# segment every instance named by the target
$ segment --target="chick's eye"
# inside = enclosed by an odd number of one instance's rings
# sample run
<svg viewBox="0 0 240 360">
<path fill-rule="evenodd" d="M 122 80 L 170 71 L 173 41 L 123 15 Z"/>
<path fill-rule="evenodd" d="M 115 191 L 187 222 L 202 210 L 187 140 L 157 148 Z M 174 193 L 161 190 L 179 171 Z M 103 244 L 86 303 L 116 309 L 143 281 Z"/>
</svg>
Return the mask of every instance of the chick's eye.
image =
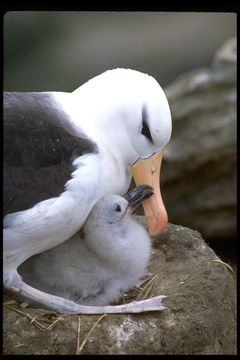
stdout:
<svg viewBox="0 0 240 360">
<path fill-rule="evenodd" d="M 115 211 L 117 212 L 121 212 L 121 208 L 119 204 L 118 204 L 116 205 L 115 206 Z"/>
</svg>

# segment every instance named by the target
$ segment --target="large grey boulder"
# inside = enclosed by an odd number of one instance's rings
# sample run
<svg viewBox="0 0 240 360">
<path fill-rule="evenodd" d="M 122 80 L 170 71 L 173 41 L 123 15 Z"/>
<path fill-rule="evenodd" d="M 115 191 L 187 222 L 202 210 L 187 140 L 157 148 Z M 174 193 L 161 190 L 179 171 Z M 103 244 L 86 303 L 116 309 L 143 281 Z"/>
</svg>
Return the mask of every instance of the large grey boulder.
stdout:
<svg viewBox="0 0 240 360">
<path fill-rule="evenodd" d="M 169 224 L 166 230 L 158 237 L 153 239 L 153 250 L 150 271 L 156 276 L 141 290 L 136 290 L 127 295 L 127 299 L 150 297 L 163 294 L 167 296 L 164 301 L 167 308 L 159 312 L 136 314 L 108 314 L 97 323 L 101 316 L 89 315 L 62 315 L 37 309 L 30 306 L 22 309 L 18 304 L 9 302 L 4 307 L 4 321 L 3 325 L 4 335 L 4 354 L 59 354 L 76 354 L 77 346 L 82 348 L 78 353 L 87 354 L 236 354 L 236 292 L 234 275 L 226 264 L 222 263 L 213 251 L 206 244 L 199 233 L 188 228 Z M 91 335 L 87 336 L 92 328 Z M 126 301 L 124 296 L 122 301 Z M 96 327 L 92 329 L 95 323 Z M 142 217 L 138 218 L 143 221 Z"/>
<path fill-rule="evenodd" d="M 236 234 L 236 39 L 230 39 L 216 54 L 211 67 L 206 69 L 198 69 L 182 75 L 168 87 L 164 89 L 170 104 L 173 120 L 173 131 L 171 140 L 166 149 L 162 169 L 161 185 L 163 198 L 167 208 L 170 222 L 187 226 L 197 230 L 207 238 L 233 238 Z"/>
</svg>

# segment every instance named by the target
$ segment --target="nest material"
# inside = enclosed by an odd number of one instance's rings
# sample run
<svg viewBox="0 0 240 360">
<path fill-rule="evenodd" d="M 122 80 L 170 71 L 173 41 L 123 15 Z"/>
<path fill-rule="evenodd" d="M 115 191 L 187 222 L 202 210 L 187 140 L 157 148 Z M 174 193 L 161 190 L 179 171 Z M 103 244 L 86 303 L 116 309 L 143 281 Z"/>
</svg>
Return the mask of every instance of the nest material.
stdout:
<svg viewBox="0 0 240 360">
<path fill-rule="evenodd" d="M 60 322 L 64 321 L 67 316 L 74 316 L 78 318 L 77 336 L 77 340 L 76 355 L 81 354 L 84 347 L 95 328 L 99 323 L 107 314 L 104 314 L 100 316 L 90 329 L 84 338 L 80 343 L 81 327 L 81 315 L 61 314 L 54 311 L 42 309 L 34 309 L 34 311 L 38 313 L 32 316 L 28 310 L 30 304 L 26 302 L 19 303 L 18 301 L 6 295 L 3 304 L 6 307 L 29 319 L 29 325 L 34 325 L 38 327 L 41 331 L 53 331 Z M 151 297 L 151 291 L 153 287 L 154 281 L 158 275 L 154 275 L 151 279 L 146 280 L 141 287 L 136 287 L 125 293 L 119 301 L 114 305 L 119 305 L 128 303 L 133 301 L 137 301 L 144 300 Z"/>
</svg>

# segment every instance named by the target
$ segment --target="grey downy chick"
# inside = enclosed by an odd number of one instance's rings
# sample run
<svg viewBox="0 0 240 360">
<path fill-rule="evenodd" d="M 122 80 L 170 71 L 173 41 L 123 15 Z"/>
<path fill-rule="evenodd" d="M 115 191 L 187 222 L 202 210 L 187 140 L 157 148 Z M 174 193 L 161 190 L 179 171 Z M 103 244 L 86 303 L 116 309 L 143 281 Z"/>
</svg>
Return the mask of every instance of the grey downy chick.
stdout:
<svg viewBox="0 0 240 360">
<path fill-rule="evenodd" d="M 107 195 L 98 201 L 90 213 L 84 225 L 84 237 L 80 240 L 78 235 L 58 246 L 33 257 L 23 263 L 18 270 L 24 281 L 34 287 L 51 294 L 63 297 L 83 305 L 93 305 L 97 306 L 106 305 L 118 300 L 124 293 L 135 285 L 140 277 L 144 275 L 149 261 L 151 250 L 151 241 L 145 228 L 134 220 L 131 216 L 132 212 L 147 198 L 153 194 L 151 186 L 141 185 L 127 193 L 124 197 L 116 195 Z"/>
</svg>

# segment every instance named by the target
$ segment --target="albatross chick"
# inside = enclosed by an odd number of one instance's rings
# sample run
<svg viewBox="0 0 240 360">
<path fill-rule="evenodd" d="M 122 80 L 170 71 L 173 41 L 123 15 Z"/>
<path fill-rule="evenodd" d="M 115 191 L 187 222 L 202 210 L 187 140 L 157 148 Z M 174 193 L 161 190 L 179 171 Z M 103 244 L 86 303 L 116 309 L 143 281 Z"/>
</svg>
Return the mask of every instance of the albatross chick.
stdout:
<svg viewBox="0 0 240 360">
<path fill-rule="evenodd" d="M 96 306 L 107 305 L 119 299 L 123 293 L 133 287 L 146 270 L 150 256 L 151 248 L 151 241 L 145 228 L 132 218 L 131 214 L 142 201 L 153 194 L 151 186 L 142 185 L 128 192 L 125 198 L 117 195 L 108 195 L 100 199 L 91 211 L 84 226 L 84 238 L 75 237 L 54 248 L 33 257 L 20 266 L 19 271 L 26 283 L 45 292 L 60 296 L 83 305 L 92 305 Z"/>
</svg>

